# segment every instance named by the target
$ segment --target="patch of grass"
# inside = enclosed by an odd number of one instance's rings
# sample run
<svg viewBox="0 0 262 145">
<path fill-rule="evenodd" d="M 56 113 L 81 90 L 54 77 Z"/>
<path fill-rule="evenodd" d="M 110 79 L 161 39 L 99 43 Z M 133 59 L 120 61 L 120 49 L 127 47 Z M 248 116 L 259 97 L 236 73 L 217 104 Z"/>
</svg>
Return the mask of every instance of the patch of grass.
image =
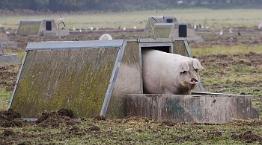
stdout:
<svg viewBox="0 0 262 145">
<path fill-rule="evenodd" d="M 1 16 L 0 22 L 1 26 L 14 28 L 18 26 L 19 20 L 26 19 L 43 19 L 58 18 L 63 17 L 67 27 L 73 28 L 74 27 L 78 28 L 99 27 L 106 27 L 117 28 L 120 26 L 122 27 L 133 28 L 134 25 L 138 28 L 144 28 L 146 21 L 147 17 L 151 16 L 160 15 L 174 16 L 178 18 L 182 22 L 186 22 L 199 24 L 203 24 L 216 27 L 237 26 L 256 26 L 261 21 L 261 17 L 262 9 L 220 9 L 218 10 L 202 8 L 195 8 L 193 9 L 178 9 L 156 10 L 139 11 L 125 12 L 121 12 L 93 13 L 88 12 L 76 13 L 56 14 L 28 15 L 3 16 Z"/>
<path fill-rule="evenodd" d="M 226 55 L 243 54 L 247 54 L 251 52 L 260 53 L 262 53 L 262 46 L 260 45 L 254 45 L 250 46 L 244 45 L 236 45 L 232 46 L 214 46 L 206 48 L 202 48 L 192 49 L 192 54 L 197 57 L 205 56 L 210 55 L 220 55 L 218 54 Z"/>
<path fill-rule="evenodd" d="M 16 53 L 18 57 L 21 61 L 21 63 L 26 53 L 24 50 L 18 50 L 20 51 L 16 51 Z"/>
<path fill-rule="evenodd" d="M 241 64 L 228 64 L 230 65 L 225 68 L 220 67 L 222 66 L 217 66 L 216 64 L 212 65 L 205 64 L 207 68 L 202 71 L 201 73 L 203 77 L 206 77 L 214 82 L 216 81 L 220 83 L 224 83 L 237 82 L 245 84 L 259 82 L 262 78 L 262 69 L 261 67 L 257 67 Z"/>
<path fill-rule="evenodd" d="M 13 137 L 5 138 L 4 140 L 9 140 L 16 144 L 26 141 L 32 144 L 73 144 L 143 144 L 246 144 L 245 140 L 240 140 L 232 138 L 232 134 L 240 134 L 250 130 L 257 135 L 262 135 L 262 131 L 259 126 L 259 122 L 244 122 L 240 121 L 221 125 L 187 124 L 174 124 L 171 126 L 145 119 L 118 119 L 102 121 L 96 121 L 92 119 L 86 119 L 79 124 L 74 126 L 63 126 L 59 128 L 43 128 L 36 125 L 32 126 L 28 126 L 21 128 L 11 128 L 14 133 Z M 94 125 L 100 129 L 91 131 L 89 128 Z M 0 128 L 0 133 L 2 132 L 3 128 Z M 259 143 L 255 141 L 251 143 Z M 74 128 L 75 132 L 71 129 Z"/>
<path fill-rule="evenodd" d="M 11 92 L 8 92 L 3 89 L 0 89 L 0 112 L 2 110 L 6 110 L 8 108 L 8 104 L 10 99 Z"/>
</svg>

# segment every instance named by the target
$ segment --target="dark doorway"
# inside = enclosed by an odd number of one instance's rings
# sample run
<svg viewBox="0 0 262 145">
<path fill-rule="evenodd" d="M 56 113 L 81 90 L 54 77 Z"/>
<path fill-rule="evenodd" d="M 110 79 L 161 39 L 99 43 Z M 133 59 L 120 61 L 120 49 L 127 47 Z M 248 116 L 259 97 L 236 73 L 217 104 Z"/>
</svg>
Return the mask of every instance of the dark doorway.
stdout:
<svg viewBox="0 0 262 145">
<path fill-rule="evenodd" d="M 173 53 L 171 51 L 171 46 L 148 46 L 144 47 L 141 47 L 142 58 L 143 56 L 143 52 L 149 50 L 157 50 L 169 53 Z M 144 80 L 143 82 L 144 79 L 142 74 L 143 89 L 143 92 L 144 94 L 148 94 L 148 91 L 145 89 L 144 84 Z M 143 57 L 142 59 L 142 73 L 143 71 Z"/>
<path fill-rule="evenodd" d="M 179 25 L 179 37 L 187 37 L 187 25 L 186 25 L 182 24 L 184 25 Z"/>
<path fill-rule="evenodd" d="M 156 50 L 163 51 L 168 53 L 172 53 L 170 51 L 170 46 L 149 46 L 147 47 L 141 47 L 141 49 L 142 51 L 147 50 L 153 50 L 151 49 Z"/>
<path fill-rule="evenodd" d="M 50 21 L 46 21 L 46 31 L 52 31 L 52 22 Z"/>
<path fill-rule="evenodd" d="M 173 19 L 169 18 L 165 20 L 167 21 L 165 22 L 169 23 L 173 23 Z"/>
</svg>

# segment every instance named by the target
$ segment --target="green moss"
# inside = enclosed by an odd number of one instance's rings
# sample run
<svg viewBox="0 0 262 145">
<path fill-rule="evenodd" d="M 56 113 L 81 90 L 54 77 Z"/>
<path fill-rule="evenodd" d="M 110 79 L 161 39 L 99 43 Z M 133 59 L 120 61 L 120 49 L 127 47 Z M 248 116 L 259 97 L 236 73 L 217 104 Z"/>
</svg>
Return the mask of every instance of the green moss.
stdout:
<svg viewBox="0 0 262 145">
<path fill-rule="evenodd" d="M 20 80 L 12 107 L 13 108 L 18 111 L 25 117 L 32 117 L 46 110 L 56 110 L 62 108 L 72 109 L 78 116 L 96 116 L 100 111 L 112 72 L 117 53 L 117 49 L 106 49 L 103 48 L 99 49 L 83 49 L 71 50 L 67 49 L 62 51 L 31 51 L 28 53 L 26 61 L 22 71 Z"/>
</svg>

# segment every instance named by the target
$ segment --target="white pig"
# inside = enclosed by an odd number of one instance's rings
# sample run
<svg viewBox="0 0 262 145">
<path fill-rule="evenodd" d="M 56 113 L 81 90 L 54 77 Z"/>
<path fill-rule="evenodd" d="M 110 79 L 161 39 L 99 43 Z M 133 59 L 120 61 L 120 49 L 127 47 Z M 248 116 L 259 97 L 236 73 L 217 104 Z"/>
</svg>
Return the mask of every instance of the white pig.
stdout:
<svg viewBox="0 0 262 145">
<path fill-rule="evenodd" d="M 143 82 L 145 93 L 154 94 L 191 94 L 191 91 L 196 85 L 200 80 L 198 73 L 199 70 L 203 69 L 203 68 L 198 59 L 183 56 L 181 55 L 168 53 L 156 50 L 147 50 L 143 52 Z"/>
<path fill-rule="evenodd" d="M 104 34 L 100 36 L 99 39 L 100 40 L 113 40 L 112 36 L 109 34 Z"/>
</svg>

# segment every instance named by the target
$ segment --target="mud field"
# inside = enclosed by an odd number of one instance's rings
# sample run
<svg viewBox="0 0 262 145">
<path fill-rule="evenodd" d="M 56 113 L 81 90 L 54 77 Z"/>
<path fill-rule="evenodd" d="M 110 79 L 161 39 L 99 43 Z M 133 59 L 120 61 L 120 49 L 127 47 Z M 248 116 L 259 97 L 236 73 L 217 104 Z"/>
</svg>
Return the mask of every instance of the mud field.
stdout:
<svg viewBox="0 0 262 145">
<path fill-rule="evenodd" d="M 253 95 L 257 95 L 262 94 L 262 83 L 261 81 L 262 77 L 261 72 L 262 74 L 262 54 L 260 53 L 250 52 L 246 54 L 241 54 L 227 55 L 223 54 L 217 55 L 210 55 L 199 57 L 202 64 L 206 69 L 202 73 L 203 82 L 206 83 L 206 87 L 210 89 L 210 91 L 225 92 L 226 87 L 232 87 L 236 88 L 243 87 L 250 87 L 251 92 L 230 92 L 232 93 L 236 93 Z M 215 81 L 211 79 L 213 77 L 222 79 Z M 236 78 L 241 77 L 243 78 Z"/>
<path fill-rule="evenodd" d="M 214 124 L 192 124 L 169 122 L 156 122 L 152 120 L 143 118 L 131 118 L 107 120 L 100 120 L 93 118 L 77 118 L 71 110 L 62 109 L 56 112 L 44 112 L 34 121 L 29 122 L 21 119 L 19 114 L 11 110 L 0 112 L 0 144 L 18 144 L 22 145 L 33 144 L 249 144 L 262 144 L 262 121 L 246 121 L 238 120 L 224 125 Z M 194 57 L 199 58 L 205 69 L 200 74 L 205 87 L 208 91 L 250 95 L 254 96 L 254 104 L 257 108 L 262 110 L 262 39 L 262 32 L 252 28 L 234 28 L 234 33 L 225 32 L 223 36 L 218 35 L 219 30 L 205 31 L 198 31 L 198 34 L 202 36 L 205 41 L 200 43 L 191 42 Z M 10 92 L 14 86 L 19 66 L 0 66 L 0 88 Z M 10 33 L 9 39 L 18 43 L 19 48 L 18 52 L 25 48 L 26 43 L 29 41 L 58 40 L 58 38 L 52 38 L 17 36 Z M 90 40 L 97 39 L 105 31 L 99 32 L 72 33 L 72 35 L 62 38 L 62 40 Z M 136 38 L 142 35 L 141 31 L 133 32 L 116 32 L 112 33 L 114 39 L 121 38 Z M 218 47 L 218 53 L 211 47 Z M 240 53 L 239 49 L 247 50 Z M 209 50 L 204 52 L 204 48 Z"/>
<path fill-rule="evenodd" d="M 75 118 L 70 110 L 62 109 L 56 112 L 44 112 L 35 122 L 27 122 L 22 120 L 18 114 L 12 111 L 8 111 L 0 112 L 0 144 L 23 144 L 27 145 L 32 144 L 184 144 L 245 144 L 247 143 L 258 144 L 262 143 L 261 129 L 262 121 L 243 121 L 239 120 L 224 125 L 208 124 L 191 124 L 168 122 L 155 122 L 149 119 L 141 118 L 131 118 L 108 120 L 98 120 L 90 118 L 89 119 L 81 118 Z"/>
</svg>

